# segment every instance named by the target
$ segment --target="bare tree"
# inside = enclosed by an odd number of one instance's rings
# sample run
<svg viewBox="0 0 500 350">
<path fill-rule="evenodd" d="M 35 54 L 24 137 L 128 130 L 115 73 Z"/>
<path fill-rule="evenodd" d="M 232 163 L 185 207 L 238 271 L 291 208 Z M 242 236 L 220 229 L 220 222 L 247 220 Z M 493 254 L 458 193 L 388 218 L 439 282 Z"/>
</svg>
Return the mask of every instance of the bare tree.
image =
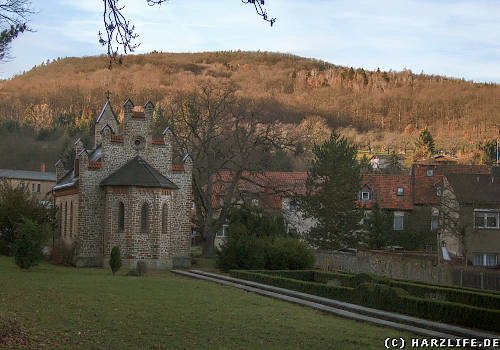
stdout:
<svg viewBox="0 0 500 350">
<path fill-rule="evenodd" d="M 452 242 L 456 241 L 457 254 L 461 255 L 464 260 L 464 264 L 467 268 L 468 263 L 467 259 L 468 253 L 466 241 L 471 224 L 464 220 L 461 214 L 461 205 L 463 205 L 456 196 L 447 180 L 443 179 L 444 180 L 437 185 L 437 193 L 440 194 L 440 201 L 438 239 L 438 243 L 447 240 Z M 438 245 L 438 255 L 440 248 Z"/>
<path fill-rule="evenodd" d="M 99 41 L 102 45 L 107 47 L 107 53 L 110 58 L 110 66 L 115 61 L 121 62 L 121 58 L 118 58 L 120 47 L 125 55 L 132 52 L 141 44 L 136 41 L 138 35 L 135 31 L 135 26 L 124 16 L 123 11 L 125 6 L 119 4 L 120 0 L 102 0 L 104 5 L 103 18 L 105 30 L 105 34 L 99 31 Z M 267 13 L 264 7 L 264 0 L 240 0 L 245 4 L 253 5 L 257 14 L 262 17 L 263 21 L 269 22 L 271 26 L 275 23 L 276 18 L 270 18 Z M 168 1 L 166 0 L 146 0 L 146 3 L 150 6 L 160 5 Z M 9 0 L 14 2 L 16 0 Z"/>
<path fill-rule="evenodd" d="M 27 24 L 29 20 L 30 15 L 34 13 L 31 7 L 31 2 L 28 0 L 0 0 L 0 62 L 5 61 L 10 59 L 10 44 L 19 34 L 25 31 L 30 30 Z"/>
<path fill-rule="evenodd" d="M 174 143 L 178 148 L 186 150 L 193 159 L 193 194 L 196 212 L 195 223 L 201 236 L 204 255 L 212 252 L 215 234 L 225 221 L 238 191 L 238 184 L 242 181 L 254 182 L 249 174 L 259 172 L 265 168 L 267 155 L 274 150 L 289 146 L 276 125 L 262 117 L 261 105 L 255 102 L 241 99 L 236 96 L 234 87 L 230 85 L 217 85 L 207 82 L 202 84 L 196 92 L 181 95 L 174 99 L 167 108 L 169 130 L 172 132 Z M 213 201 L 216 194 L 221 195 L 223 200 Z M 220 176 L 223 172 L 227 176 Z"/>
</svg>

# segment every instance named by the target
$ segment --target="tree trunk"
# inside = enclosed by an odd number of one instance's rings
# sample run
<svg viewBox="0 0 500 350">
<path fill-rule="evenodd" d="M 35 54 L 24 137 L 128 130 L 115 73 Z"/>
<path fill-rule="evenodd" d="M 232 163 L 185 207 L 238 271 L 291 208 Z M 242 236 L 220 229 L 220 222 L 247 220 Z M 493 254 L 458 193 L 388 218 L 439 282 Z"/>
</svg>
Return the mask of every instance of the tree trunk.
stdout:
<svg viewBox="0 0 500 350">
<path fill-rule="evenodd" d="M 201 242 L 202 251 L 202 255 L 205 257 L 211 257 L 215 256 L 215 254 L 214 241 L 207 237 L 204 237 Z"/>
</svg>

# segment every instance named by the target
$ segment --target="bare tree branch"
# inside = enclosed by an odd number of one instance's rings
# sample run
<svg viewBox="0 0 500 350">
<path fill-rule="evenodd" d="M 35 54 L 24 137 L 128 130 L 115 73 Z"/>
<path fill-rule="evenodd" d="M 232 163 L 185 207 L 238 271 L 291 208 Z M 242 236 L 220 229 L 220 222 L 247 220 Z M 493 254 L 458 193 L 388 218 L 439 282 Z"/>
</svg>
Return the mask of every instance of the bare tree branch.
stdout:
<svg viewBox="0 0 500 350">
<path fill-rule="evenodd" d="M 31 1 L 27 0 L 0 0 L 0 62 L 4 62 L 11 59 L 10 52 L 10 45 L 17 36 L 25 31 L 31 31 L 27 24 L 29 18 L 34 12 L 31 7 Z"/>
<path fill-rule="evenodd" d="M 135 30 L 135 26 L 127 19 L 123 13 L 125 6 L 119 4 L 120 0 L 102 0 L 104 5 L 103 18 L 105 33 L 99 31 L 99 43 L 107 48 L 107 54 L 109 58 L 109 68 L 114 63 L 121 63 L 122 61 L 120 52 L 126 54 L 134 52 L 141 44 L 135 40 L 139 37 Z M 269 22 L 271 26 L 275 23 L 276 18 L 269 18 L 264 6 L 264 0 L 240 0 L 245 4 L 250 4 L 254 5 L 255 10 L 258 15 L 262 17 L 264 21 Z M 169 0 L 146 0 L 146 3 L 151 6 L 161 5 Z M 10 2 L 14 3 L 20 0 L 8 0 Z M 29 0 L 21 0 L 26 2 Z"/>
</svg>

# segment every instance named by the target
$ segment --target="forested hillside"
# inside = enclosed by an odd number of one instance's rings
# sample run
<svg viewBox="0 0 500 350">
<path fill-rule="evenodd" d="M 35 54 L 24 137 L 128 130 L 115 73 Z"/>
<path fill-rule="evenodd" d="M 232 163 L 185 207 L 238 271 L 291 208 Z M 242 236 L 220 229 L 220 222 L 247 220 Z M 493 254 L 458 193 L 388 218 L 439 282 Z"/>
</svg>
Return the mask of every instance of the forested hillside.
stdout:
<svg viewBox="0 0 500 350">
<path fill-rule="evenodd" d="M 170 98 L 180 91 L 192 90 L 202 80 L 231 81 L 237 86 L 239 95 L 258 100 L 266 100 L 265 108 L 278 121 L 297 124 L 306 118 L 322 117 L 331 128 L 339 128 L 358 143 L 361 148 L 402 151 L 412 147 L 418 133 L 427 126 L 435 139 L 437 150 L 470 157 L 480 143 L 498 137 L 500 120 L 500 87 L 496 84 L 473 83 L 457 79 L 413 73 L 409 71 L 396 72 L 370 71 L 337 66 L 324 62 L 285 54 L 261 52 L 215 52 L 188 54 L 155 53 L 125 57 L 123 63 L 107 70 L 107 57 L 67 58 L 45 63 L 9 80 L 0 81 L 0 117 L 3 139 L 0 149 L 3 155 L 7 149 L 29 148 L 27 129 L 32 131 L 31 141 L 40 159 L 51 163 L 63 150 L 64 144 L 78 134 L 89 130 L 105 100 L 107 90 L 117 113 L 124 99 L 130 97 L 137 105 L 149 100 L 167 107 Z M 27 162 L 24 155 L 11 152 L 9 157 L 0 160 L 0 167 L 37 168 L 36 162 Z M 24 137 L 11 137 L 15 131 L 23 133 Z"/>
</svg>

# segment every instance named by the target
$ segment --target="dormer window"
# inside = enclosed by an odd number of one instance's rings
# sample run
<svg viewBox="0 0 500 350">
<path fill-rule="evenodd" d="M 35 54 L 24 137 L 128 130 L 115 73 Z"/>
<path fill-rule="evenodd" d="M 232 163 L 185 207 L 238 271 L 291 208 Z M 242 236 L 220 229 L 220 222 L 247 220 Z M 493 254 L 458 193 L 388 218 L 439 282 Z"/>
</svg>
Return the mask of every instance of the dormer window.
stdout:
<svg viewBox="0 0 500 350">
<path fill-rule="evenodd" d="M 429 177 L 433 177 L 434 175 L 434 169 L 427 169 L 426 172 L 426 176 Z"/>
<path fill-rule="evenodd" d="M 371 196 L 370 197 L 370 192 L 368 191 L 361 191 L 360 196 L 361 201 L 369 201 Z"/>
<path fill-rule="evenodd" d="M 403 196 L 404 194 L 404 188 L 402 187 L 398 187 L 397 190 L 397 195 L 399 196 Z"/>
</svg>

